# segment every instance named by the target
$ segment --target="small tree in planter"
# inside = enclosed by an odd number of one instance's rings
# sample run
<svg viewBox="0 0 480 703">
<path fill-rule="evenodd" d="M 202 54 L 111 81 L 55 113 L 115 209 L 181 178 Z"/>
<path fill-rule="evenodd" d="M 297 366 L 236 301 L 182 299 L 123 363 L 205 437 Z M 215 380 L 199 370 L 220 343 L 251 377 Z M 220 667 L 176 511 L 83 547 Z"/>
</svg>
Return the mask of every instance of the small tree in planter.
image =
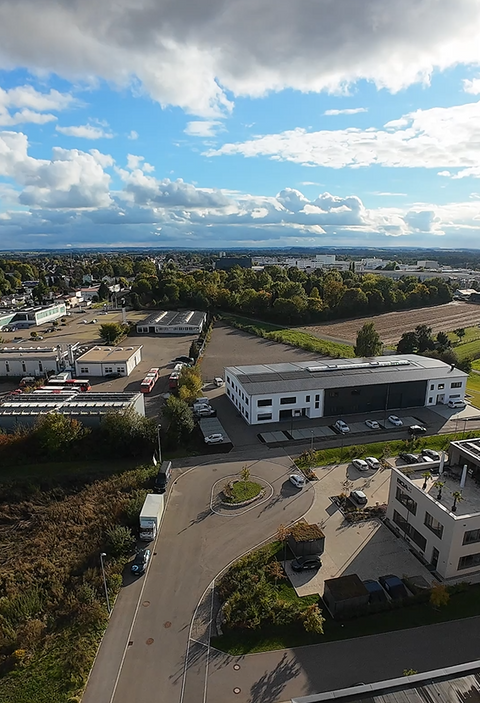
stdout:
<svg viewBox="0 0 480 703">
<path fill-rule="evenodd" d="M 430 471 L 425 471 L 427 472 L 422 473 L 422 477 L 424 478 L 424 482 L 422 488 L 422 490 L 426 490 L 428 484 L 428 480 L 431 479 L 432 475 Z"/>
<path fill-rule="evenodd" d="M 438 489 L 437 499 L 439 502 L 442 498 L 442 490 L 445 484 L 445 482 L 438 480 L 434 483 L 434 487 Z"/>
<path fill-rule="evenodd" d="M 461 492 L 460 491 L 456 491 L 452 493 L 452 496 L 454 500 L 451 510 L 452 512 L 456 512 L 457 508 L 457 504 L 463 500 L 463 497 Z"/>
<path fill-rule="evenodd" d="M 438 609 L 444 606 L 448 605 L 450 599 L 450 595 L 445 584 L 435 583 L 432 587 L 430 595 L 430 603 L 434 609 Z"/>
<path fill-rule="evenodd" d="M 240 475 L 242 481 L 246 483 L 250 478 L 251 474 L 250 470 L 247 465 L 244 465 L 241 470 Z"/>
</svg>

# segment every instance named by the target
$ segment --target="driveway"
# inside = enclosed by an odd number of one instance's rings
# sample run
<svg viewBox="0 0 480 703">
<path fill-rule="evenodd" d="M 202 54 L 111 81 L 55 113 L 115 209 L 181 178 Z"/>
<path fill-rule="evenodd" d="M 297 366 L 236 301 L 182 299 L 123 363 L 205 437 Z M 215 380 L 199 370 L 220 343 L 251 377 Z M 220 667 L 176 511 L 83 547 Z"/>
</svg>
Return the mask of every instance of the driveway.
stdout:
<svg viewBox="0 0 480 703">
<path fill-rule="evenodd" d="M 189 630 L 193 614 L 202 595 L 216 575 L 233 560 L 276 532 L 279 524 L 288 524 L 306 513 L 313 501 L 314 492 L 311 487 L 301 492 L 295 491 L 288 480 L 291 459 L 284 454 L 261 449 L 253 461 L 250 454 L 204 459 L 205 463 L 185 472 L 175 482 L 170 493 L 164 520 L 147 576 L 138 582 L 122 589 L 83 697 L 83 703 L 131 703 L 138 700 L 196 703 L 202 701 L 206 683 L 206 669 L 203 665 L 206 647 L 202 646 L 198 656 L 189 644 Z M 253 476 L 258 476 L 273 487 L 273 496 L 265 503 L 253 506 L 248 510 L 218 514 L 210 510 L 212 486 L 217 482 L 238 473 L 246 462 Z M 135 613 L 134 600 L 139 597 L 140 603 Z M 186 661 L 187 645 L 190 654 Z"/>
</svg>

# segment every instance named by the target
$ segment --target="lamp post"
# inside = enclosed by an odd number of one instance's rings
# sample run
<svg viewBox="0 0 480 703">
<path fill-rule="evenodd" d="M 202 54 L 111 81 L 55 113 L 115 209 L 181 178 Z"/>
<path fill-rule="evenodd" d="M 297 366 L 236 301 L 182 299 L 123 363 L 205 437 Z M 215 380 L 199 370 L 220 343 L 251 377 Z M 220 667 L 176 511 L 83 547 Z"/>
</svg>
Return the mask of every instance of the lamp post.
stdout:
<svg viewBox="0 0 480 703">
<path fill-rule="evenodd" d="M 109 615 L 111 614 L 111 610 L 108 592 L 107 584 L 106 580 L 104 564 L 103 560 L 106 556 L 106 553 L 102 552 L 101 554 L 100 552 L 100 560 L 102 572 L 106 601 L 108 613 Z"/>
<path fill-rule="evenodd" d="M 157 432 L 158 452 L 158 461 L 160 465 L 162 460 L 161 445 L 161 436 L 160 434 L 161 430 L 161 426 L 160 423 L 157 427 Z"/>
<path fill-rule="evenodd" d="M 311 430 L 311 446 L 310 448 L 312 453 L 313 453 L 314 447 L 314 432 L 315 431 Z"/>
</svg>

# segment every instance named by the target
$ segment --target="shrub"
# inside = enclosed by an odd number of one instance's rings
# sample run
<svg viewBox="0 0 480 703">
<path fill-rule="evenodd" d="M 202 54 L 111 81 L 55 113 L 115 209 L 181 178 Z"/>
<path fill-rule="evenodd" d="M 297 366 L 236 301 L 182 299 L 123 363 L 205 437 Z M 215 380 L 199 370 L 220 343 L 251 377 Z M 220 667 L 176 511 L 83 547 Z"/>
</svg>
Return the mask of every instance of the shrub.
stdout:
<svg viewBox="0 0 480 703">
<path fill-rule="evenodd" d="M 107 551 L 116 557 L 119 557 L 130 553 L 133 547 L 133 538 L 131 529 L 125 526 L 117 525 L 108 529 L 106 534 L 107 542 Z"/>
</svg>

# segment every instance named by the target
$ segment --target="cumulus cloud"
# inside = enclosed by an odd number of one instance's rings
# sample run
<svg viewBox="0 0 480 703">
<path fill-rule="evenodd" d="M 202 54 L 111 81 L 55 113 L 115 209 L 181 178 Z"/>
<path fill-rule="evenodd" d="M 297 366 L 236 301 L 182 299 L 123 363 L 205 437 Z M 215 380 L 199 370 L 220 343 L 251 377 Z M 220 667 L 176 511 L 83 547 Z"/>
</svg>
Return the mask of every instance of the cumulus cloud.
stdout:
<svg viewBox="0 0 480 703">
<path fill-rule="evenodd" d="M 350 115 L 367 112 L 369 110 L 366 108 L 361 107 L 357 108 L 337 109 L 332 109 L 326 110 L 323 114 L 327 116 Z"/>
<path fill-rule="evenodd" d="M 218 131 L 222 129 L 223 123 L 217 120 L 202 120 L 200 121 L 192 121 L 188 122 L 184 132 L 190 136 L 200 137 L 204 137 L 206 138 L 215 136 Z"/>
<path fill-rule="evenodd" d="M 376 165 L 395 168 L 432 168 L 445 167 L 467 169 L 462 175 L 480 176 L 479 162 L 480 156 L 480 101 L 446 108 L 434 108 L 412 112 L 385 124 L 383 129 L 368 128 L 363 130 L 356 128 L 310 132 L 302 128 L 261 136 L 239 143 L 228 143 L 217 149 L 211 149 L 206 152 L 206 156 L 232 155 L 239 154 L 246 157 L 265 156 L 272 159 L 296 162 L 304 165 L 337 168 L 351 167 L 356 168 Z M 461 171 L 453 176 L 462 177 Z M 446 170 L 440 175 L 448 175 Z"/>
<path fill-rule="evenodd" d="M 100 77 L 121 85 L 138 84 L 162 105 L 178 105 L 188 112 L 212 118 L 231 109 L 230 95 L 260 96 L 289 87 L 306 92 L 324 90 L 346 93 L 350 85 L 361 79 L 372 81 L 379 87 L 397 91 L 415 82 L 428 82 L 433 70 L 461 64 L 475 64 L 479 59 L 480 6 L 477 0 L 424 0 L 391 0 L 385 12 L 385 0 L 324 0 L 320 3 L 301 3 L 297 0 L 247 0 L 239 4 L 228 0 L 181 0 L 104 1 L 100 15 L 98 2 L 91 0 L 74 3 L 63 0 L 0 0 L 0 67 L 25 66 L 33 70 L 50 71 L 71 79 Z"/>
<path fill-rule="evenodd" d="M 463 80 L 463 88 L 465 92 L 471 94 L 476 95 L 480 94 L 480 78 L 476 78 L 471 80 L 467 79 Z"/>
<path fill-rule="evenodd" d="M 28 85 L 24 85 L 6 90 L 0 88 L 0 126 L 13 126 L 28 123 L 43 124 L 58 119 L 55 115 L 45 112 L 49 110 L 60 111 L 65 109 L 75 103 L 73 96 L 67 93 L 61 93 L 55 90 L 43 93 Z"/>
<path fill-rule="evenodd" d="M 92 140 L 113 138 L 113 134 L 105 131 L 102 127 L 95 126 L 87 124 L 88 125 L 70 126 L 60 127 L 62 126 L 56 126 L 56 131 L 65 135 L 77 138 L 88 139 Z"/>
<path fill-rule="evenodd" d="M 131 130 L 127 137 L 130 140 L 137 140 L 139 136 L 137 132 L 135 130 Z"/>
</svg>

